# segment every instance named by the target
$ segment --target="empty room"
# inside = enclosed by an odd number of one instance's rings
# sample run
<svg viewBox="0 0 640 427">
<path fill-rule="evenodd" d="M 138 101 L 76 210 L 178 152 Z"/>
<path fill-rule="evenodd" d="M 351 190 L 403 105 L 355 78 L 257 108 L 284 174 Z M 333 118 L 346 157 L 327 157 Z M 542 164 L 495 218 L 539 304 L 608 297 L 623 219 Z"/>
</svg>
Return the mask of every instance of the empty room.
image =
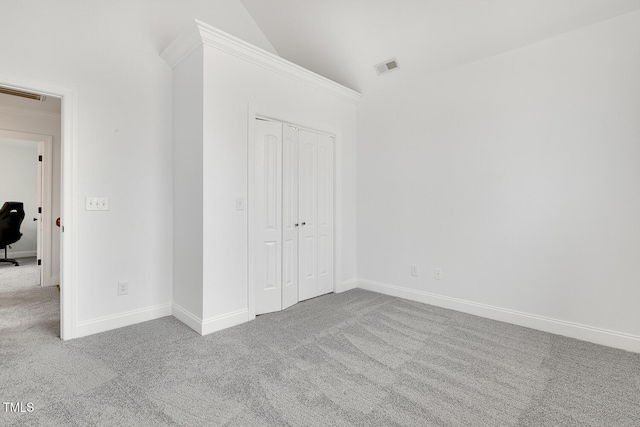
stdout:
<svg viewBox="0 0 640 427">
<path fill-rule="evenodd" d="M 640 5 L 640 0 L 328 0 L 184 0 L 88 1 L 0 0 L 0 208 L 0 296 L 0 425 L 23 426 L 640 426 Z"/>
</svg>

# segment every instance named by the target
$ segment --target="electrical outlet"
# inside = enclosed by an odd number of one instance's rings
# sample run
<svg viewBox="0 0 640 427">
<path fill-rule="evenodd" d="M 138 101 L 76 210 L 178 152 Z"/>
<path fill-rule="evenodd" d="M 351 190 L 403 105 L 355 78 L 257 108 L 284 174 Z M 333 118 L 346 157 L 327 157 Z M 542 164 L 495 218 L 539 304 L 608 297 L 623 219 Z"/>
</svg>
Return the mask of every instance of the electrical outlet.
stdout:
<svg viewBox="0 0 640 427">
<path fill-rule="evenodd" d="M 127 295 L 128 293 L 129 282 L 125 281 L 121 282 L 118 282 L 118 296 Z"/>
<path fill-rule="evenodd" d="M 411 275 L 417 277 L 418 275 L 418 266 L 416 265 L 411 265 Z"/>
<path fill-rule="evenodd" d="M 434 271 L 434 278 L 437 280 L 442 280 L 443 272 L 441 268 L 435 268 Z"/>
</svg>

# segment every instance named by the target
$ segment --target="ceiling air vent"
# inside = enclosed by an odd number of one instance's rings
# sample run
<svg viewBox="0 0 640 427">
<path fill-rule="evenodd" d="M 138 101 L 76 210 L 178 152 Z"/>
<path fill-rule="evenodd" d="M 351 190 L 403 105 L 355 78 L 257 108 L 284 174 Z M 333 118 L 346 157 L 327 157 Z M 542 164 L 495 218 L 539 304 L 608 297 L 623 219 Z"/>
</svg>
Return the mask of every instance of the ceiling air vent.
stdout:
<svg viewBox="0 0 640 427">
<path fill-rule="evenodd" d="M 17 90 L 0 86 L 0 94 L 3 94 L 15 96 L 31 99 L 40 101 L 44 101 L 45 97 L 43 95 Z"/>
<path fill-rule="evenodd" d="M 378 75 L 382 75 L 398 69 L 399 69 L 399 65 L 395 57 L 393 59 L 385 61 L 382 63 L 375 65 L 374 67 Z"/>
</svg>

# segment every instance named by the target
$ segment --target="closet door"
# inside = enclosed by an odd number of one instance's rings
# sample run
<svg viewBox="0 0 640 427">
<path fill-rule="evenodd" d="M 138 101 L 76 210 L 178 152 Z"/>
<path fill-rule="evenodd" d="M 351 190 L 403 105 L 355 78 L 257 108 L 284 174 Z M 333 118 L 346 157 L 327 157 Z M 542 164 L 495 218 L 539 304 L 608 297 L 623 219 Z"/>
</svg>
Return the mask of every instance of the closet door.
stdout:
<svg viewBox="0 0 640 427">
<path fill-rule="evenodd" d="M 282 167 L 283 165 L 282 192 L 282 292 L 282 310 L 298 303 L 298 232 L 299 228 L 298 211 L 298 130 L 285 124 L 283 130 Z"/>
<path fill-rule="evenodd" d="M 318 204 L 318 134 L 300 129 L 299 134 L 299 251 L 299 297 L 300 301 L 318 296 L 318 267 L 317 258 L 318 236 L 317 212 Z"/>
<path fill-rule="evenodd" d="M 323 295 L 334 291 L 334 193 L 334 138 L 328 135 L 318 134 L 318 201 L 317 234 L 318 238 L 317 257 L 317 270 L 318 280 L 317 295 Z"/>
<path fill-rule="evenodd" d="M 256 120 L 255 135 L 253 151 L 253 177 L 254 199 L 252 204 L 253 238 L 252 246 L 254 251 L 252 270 L 252 279 L 255 289 L 256 315 L 281 310 L 282 306 L 282 152 L 282 124 L 274 122 Z"/>
</svg>

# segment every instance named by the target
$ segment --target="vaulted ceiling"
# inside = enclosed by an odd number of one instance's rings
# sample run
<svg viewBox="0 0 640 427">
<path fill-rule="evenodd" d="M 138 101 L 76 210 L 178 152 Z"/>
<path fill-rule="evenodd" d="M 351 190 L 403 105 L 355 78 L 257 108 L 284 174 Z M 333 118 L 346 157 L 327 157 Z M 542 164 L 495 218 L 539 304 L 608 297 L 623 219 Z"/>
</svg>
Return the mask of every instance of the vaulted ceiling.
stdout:
<svg viewBox="0 0 640 427">
<path fill-rule="evenodd" d="M 378 78 L 373 66 L 396 56 L 401 67 L 428 73 L 443 70 L 514 49 L 592 24 L 640 9 L 640 0 L 241 0 L 272 45 L 282 57 L 353 89 L 364 93 L 370 80 Z"/>
</svg>

